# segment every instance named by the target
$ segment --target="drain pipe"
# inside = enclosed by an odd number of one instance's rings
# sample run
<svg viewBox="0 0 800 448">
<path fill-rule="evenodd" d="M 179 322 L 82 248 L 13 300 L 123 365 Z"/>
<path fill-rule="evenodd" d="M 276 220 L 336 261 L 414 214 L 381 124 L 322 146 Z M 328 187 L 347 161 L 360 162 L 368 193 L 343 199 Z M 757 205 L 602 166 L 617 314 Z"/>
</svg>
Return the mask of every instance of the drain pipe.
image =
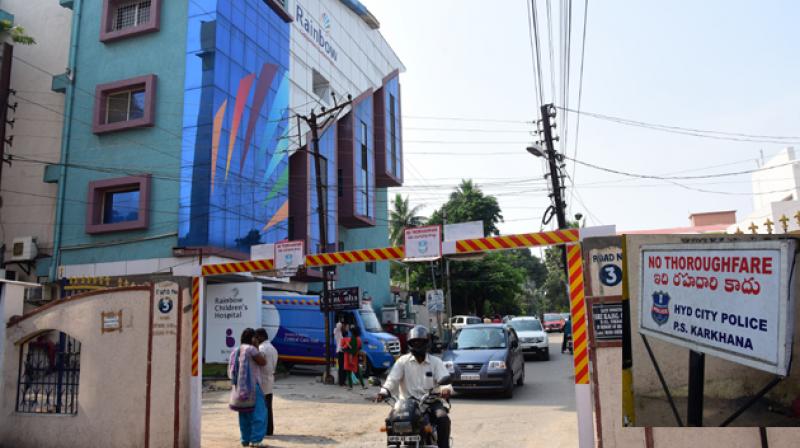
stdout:
<svg viewBox="0 0 800 448">
<path fill-rule="evenodd" d="M 57 271 L 60 264 L 62 228 L 67 171 L 69 142 L 71 134 L 74 97 L 75 71 L 77 56 L 81 14 L 82 0 L 74 0 L 67 73 L 69 81 L 66 90 L 64 120 L 62 131 L 60 162 L 60 171 L 59 175 L 55 222 L 53 250 L 49 275 L 49 280 L 54 283 L 57 279 Z"/>
</svg>

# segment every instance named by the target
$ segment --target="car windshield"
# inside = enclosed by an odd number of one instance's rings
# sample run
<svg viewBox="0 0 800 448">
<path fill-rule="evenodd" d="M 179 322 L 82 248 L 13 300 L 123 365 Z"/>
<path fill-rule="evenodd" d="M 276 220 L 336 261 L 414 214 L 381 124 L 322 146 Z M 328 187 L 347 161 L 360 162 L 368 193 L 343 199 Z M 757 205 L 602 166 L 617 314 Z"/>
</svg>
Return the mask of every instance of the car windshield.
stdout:
<svg viewBox="0 0 800 448">
<path fill-rule="evenodd" d="M 363 322 L 366 330 L 370 332 L 375 333 L 384 332 L 373 310 L 360 309 L 359 312 Z"/>
<path fill-rule="evenodd" d="M 458 333 L 454 348 L 463 350 L 476 349 L 494 349 L 506 347 L 506 339 L 504 330 L 501 328 L 472 328 L 466 327 Z"/>
<path fill-rule="evenodd" d="M 561 320 L 562 318 L 563 317 L 559 314 L 545 314 L 544 316 L 544 320 L 548 321 L 557 320 Z"/>
<path fill-rule="evenodd" d="M 509 325 L 513 327 L 517 332 L 526 331 L 541 331 L 542 329 L 541 323 L 537 320 L 529 319 L 522 320 L 513 320 L 509 322 Z"/>
</svg>

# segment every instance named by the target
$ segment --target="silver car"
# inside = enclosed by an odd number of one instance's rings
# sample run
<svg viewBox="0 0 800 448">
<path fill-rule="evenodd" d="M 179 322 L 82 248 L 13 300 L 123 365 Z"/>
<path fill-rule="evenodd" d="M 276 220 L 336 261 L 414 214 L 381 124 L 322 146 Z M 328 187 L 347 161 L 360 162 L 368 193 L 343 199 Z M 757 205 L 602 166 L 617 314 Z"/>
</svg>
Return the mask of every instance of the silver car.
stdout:
<svg viewBox="0 0 800 448">
<path fill-rule="evenodd" d="M 549 360 L 549 342 L 548 337 L 539 319 L 535 317 L 523 317 L 514 317 L 507 324 L 514 328 L 520 340 L 520 348 L 524 355 L 537 355 L 540 359 Z"/>
</svg>

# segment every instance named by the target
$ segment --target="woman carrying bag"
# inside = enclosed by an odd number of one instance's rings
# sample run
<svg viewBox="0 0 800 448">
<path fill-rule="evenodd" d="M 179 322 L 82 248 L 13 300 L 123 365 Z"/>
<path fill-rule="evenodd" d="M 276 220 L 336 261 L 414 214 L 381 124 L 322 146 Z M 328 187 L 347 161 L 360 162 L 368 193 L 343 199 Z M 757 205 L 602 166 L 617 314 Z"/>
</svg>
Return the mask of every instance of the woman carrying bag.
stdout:
<svg viewBox="0 0 800 448">
<path fill-rule="evenodd" d="M 232 387 L 229 402 L 229 408 L 239 413 L 239 422 L 241 438 L 241 445 L 247 447 L 267 447 L 262 442 L 266 432 L 266 409 L 261 386 L 260 371 L 257 367 L 266 365 L 266 360 L 254 345 L 255 331 L 251 328 L 246 328 L 242 333 L 239 346 L 231 354 L 228 369 L 228 376 L 231 380 Z"/>
</svg>

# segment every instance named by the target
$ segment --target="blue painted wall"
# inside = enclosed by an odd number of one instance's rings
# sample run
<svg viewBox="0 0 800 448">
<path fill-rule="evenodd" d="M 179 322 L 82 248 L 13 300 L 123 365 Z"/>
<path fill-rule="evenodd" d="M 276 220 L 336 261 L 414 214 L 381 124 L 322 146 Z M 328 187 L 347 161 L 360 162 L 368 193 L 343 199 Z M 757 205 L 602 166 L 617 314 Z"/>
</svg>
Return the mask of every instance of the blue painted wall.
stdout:
<svg viewBox="0 0 800 448">
<path fill-rule="evenodd" d="M 373 305 L 378 313 L 383 305 L 390 302 L 390 283 L 389 262 L 376 262 L 376 273 L 366 272 L 365 263 L 358 263 L 337 267 L 338 279 L 336 283 L 337 287 L 343 287 L 360 286 L 362 291 L 366 290 L 373 299 Z M 386 188 L 377 188 L 376 193 L 376 226 L 354 229 L 339 228 L 339 238 L 344 244 L 346 250 L 351 250 L 369 248 L 381 248 L 389 246 L 388 235 L 388 210 L 387 206 L 388 194 Z"/>
<path fill-rule="evenodd" d="M 102 0 L 84 0 L 78 39 L 75 79 L 74 118 L 71 123 L 71 136 L 68 143 L 69 165 L 65 187 L 65 202 L 62 232 L 62 264 L 90 263 L 170 256 L 177 239 L 174 235 L 178 228 L 181 154 L 184 62 L 187 15 L 186 2 L 162 1 L 161 31 L 107 43 L 100 42 Z M 88 182 L 95 180 L 120 177 L 139 173 L 152 173 L 152 191 L 150 207 L 150 226 L 144 230 L 89 236 L 85 231 Z M 99 136 L 92 133 L 95 85 L 150 74 L 157 74 L 155 127 L 129 130 Z M 143 240 L 134 244 L 116 245 L 111 242 Z M 146 240 L 170 234 L 157 240 Z M 97 244 L 101 247 L 84 247 Z"/>
<path fill-rule="evenodd" d="M 288 237 L 288 172 L 289 84 L 289 26 L 261 0 L 207 0 L 191 5 L 186 59 L 185 102 L 181 207 L 180 245 L 191 247 L 209 246 L 249 254 L 249 246 L 261 243 L 273 243 Z"/>
</svg>

